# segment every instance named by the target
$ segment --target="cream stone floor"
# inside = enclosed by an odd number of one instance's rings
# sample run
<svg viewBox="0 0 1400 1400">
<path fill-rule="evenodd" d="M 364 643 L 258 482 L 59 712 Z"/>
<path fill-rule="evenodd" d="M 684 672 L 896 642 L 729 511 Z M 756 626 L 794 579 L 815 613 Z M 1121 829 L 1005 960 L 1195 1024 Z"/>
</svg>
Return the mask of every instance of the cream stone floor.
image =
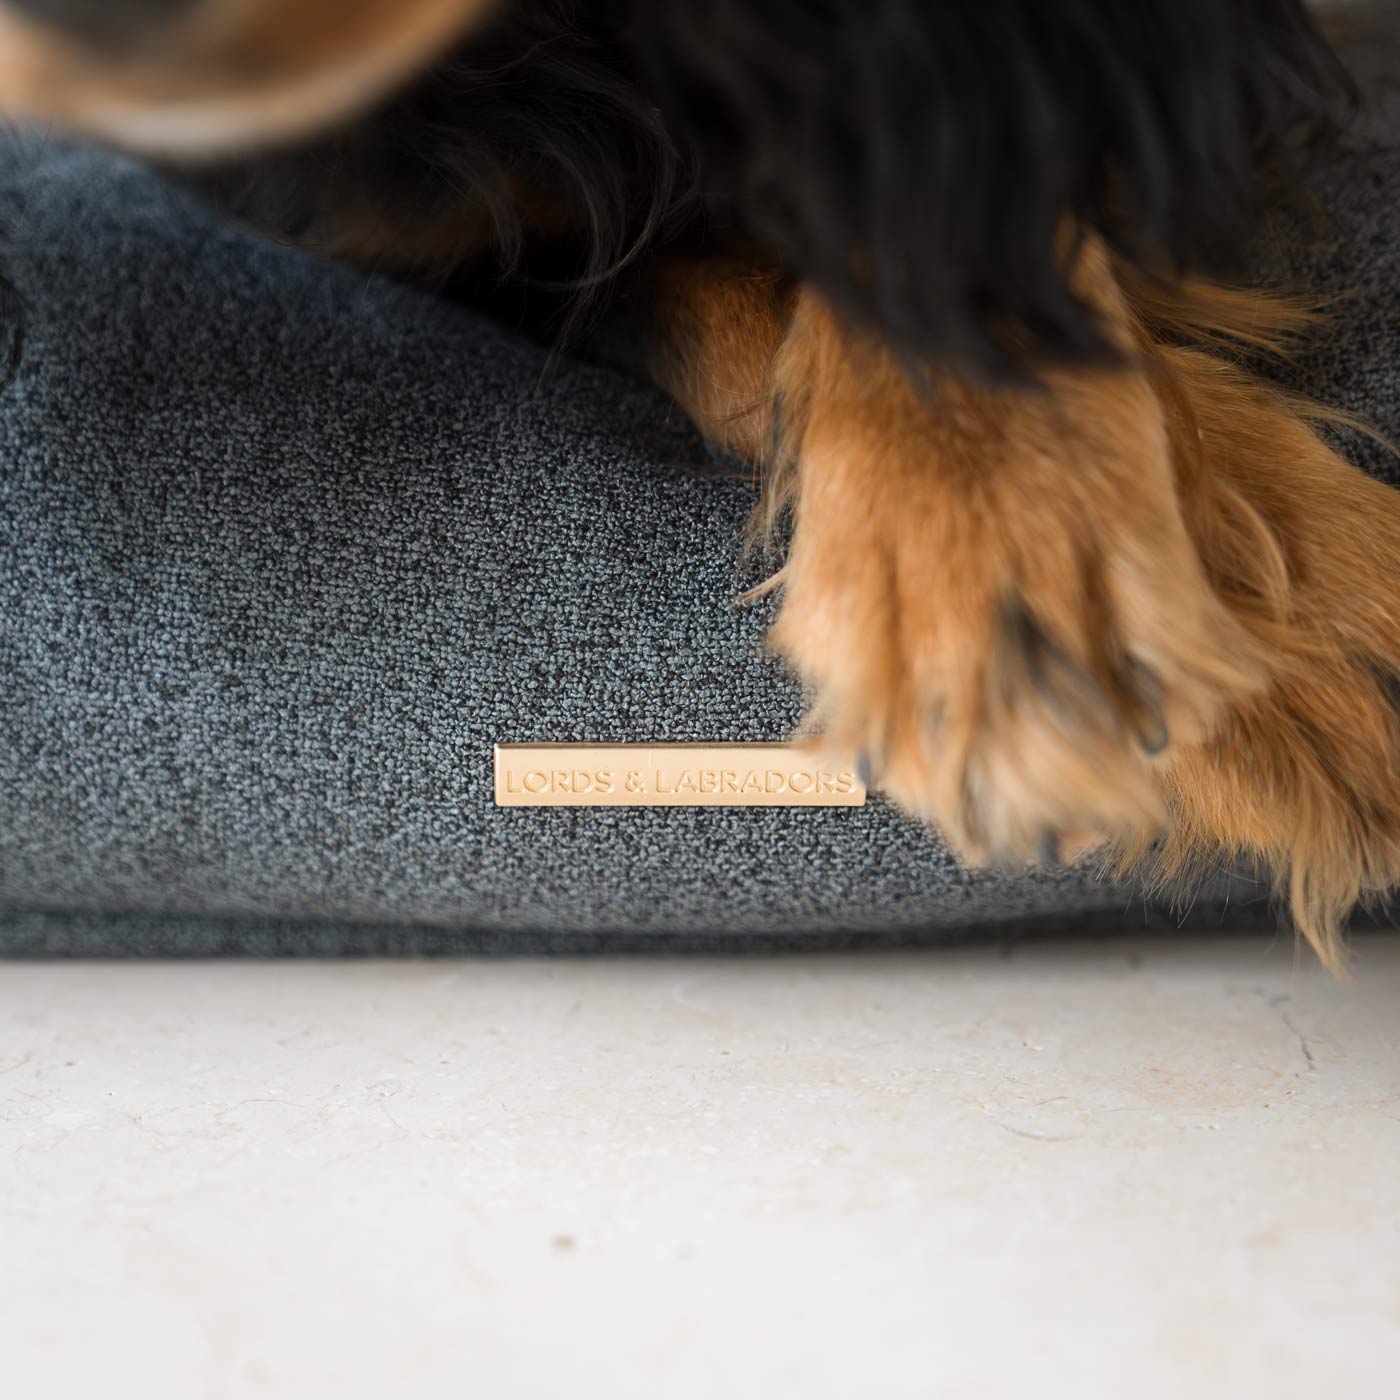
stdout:
<svg viewBox="0 0 1400 1400">
<path fill-rule="evenodd" d="M 0 965 L 0 1393 L 15 1399 L 246 1397 L 801 1397 L 1393 1398 L 1400 1385 L 1400 938 L 1363 940 L 1352 985 L 1339 985 L 1269 941 L 1117 941 L 1016 950 L 748 961 L 666 960 L 317 965 Z"/>
</svg>

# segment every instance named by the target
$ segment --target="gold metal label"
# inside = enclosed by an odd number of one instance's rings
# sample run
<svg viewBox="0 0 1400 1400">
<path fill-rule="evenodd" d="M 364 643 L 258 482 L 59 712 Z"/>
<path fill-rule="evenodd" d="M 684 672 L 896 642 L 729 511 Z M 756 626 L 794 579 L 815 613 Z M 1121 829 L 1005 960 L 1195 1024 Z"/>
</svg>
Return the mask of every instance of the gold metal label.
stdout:
<svg viewBox="0 0 1400 1400">
<path fill-rule="evenodd" d="M 497 806 L 753 806 L 864 807 L 867 791 L 854 771 L 835 767 L 815 748 L 797 744 L 504 744 L 495 746 L 495 798 Z"/>
</svg>

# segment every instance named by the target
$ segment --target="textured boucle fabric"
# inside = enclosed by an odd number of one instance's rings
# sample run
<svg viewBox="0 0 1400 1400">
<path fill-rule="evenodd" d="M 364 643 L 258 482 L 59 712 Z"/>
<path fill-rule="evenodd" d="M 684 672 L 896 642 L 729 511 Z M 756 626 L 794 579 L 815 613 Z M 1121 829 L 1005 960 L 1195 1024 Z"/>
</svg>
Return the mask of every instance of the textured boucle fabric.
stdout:
<svg viewBox="0 0 1400 1400">
<path fill-rule="evenodd" d="M 0 403 L 0 947 L 12 953 L 394 952 L 636 946 L 745 947 L 944 939 L 1016 928 L 1163 920 L 1164 911 L 1081 870 L 1009 876 L 963 871 L 931 833 L 878 800 L 865 809 L 495 809 L 490 748 L 497 741 L 767 740 L 786 736 L 801 712 L 801 695 L 760 646 L 772 605 L 741 608 L 738 539 L 751 491 L 714 466 L 687 426 L 646 386 L 572 363 L 548 372 L 539 349 L 459 307 L 249 238 L 124 159 L 30 136 L 0 151 L 2 265 L 28 301 L 30 334 L 21 374 Z M 1362 45 L 1375 112 L 1320 187 L 1332 224 L 1324 242 L 1285 231 L 1285 262 L 1312 285 L 1351 293 L 1338 327 L 1291 371 L 1297 385 L 1400 434 L 1400 149 L 1400 43 Z M 1257 887 L 1238 880 L 1201 895 L 1194 920 L 1255 921 L 1266 903 Z"/>
</svg>

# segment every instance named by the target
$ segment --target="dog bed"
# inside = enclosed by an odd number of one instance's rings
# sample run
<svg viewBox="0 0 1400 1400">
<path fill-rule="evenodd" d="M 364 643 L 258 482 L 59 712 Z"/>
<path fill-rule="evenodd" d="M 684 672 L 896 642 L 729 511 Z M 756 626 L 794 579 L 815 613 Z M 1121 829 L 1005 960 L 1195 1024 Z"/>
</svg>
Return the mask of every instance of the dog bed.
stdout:
<svg viewBox="0 0 1400 1400">
<path fill-rule="evenodd" d="M 586 364 L 547 369 L 539 348 L 460 307 L 244 236 L 132 162 L 30 135 L 0 151 L 0 262 L 29 305 L 22 371 L 0 401 L 0 952 L 15 954 L 387 953 L 618 947 L 754 948 L 953 939 L 1174 921 L 1168 906 L 1074 868 L 1012 875 L 962 870 L 935 836 L 876 797 L 864 808 L 497 808 L 491 750 L 499 742 L 767 741 L 786 737 L 802 711 L 797 687 L 761 649 L 772 605 L 735 606 L 746 574 L 737 545 L 752 490 L 715 464 L 680 418 L 650 388 Z M 1302 285 L 1345 296 L 1336 327 L 1285 371 L 1288 382 L 1400 436 L 1400 26 L 1355 46 L 1372 111 L 1317 189 L 1328 229 L 1282 229 L 1267 258 Z M 1265 890 L 1237 875 L 1195 894 L 1191 925 L 1250 926 L 1270 918 Z M 1370 469 L 1389 471 L 1383 451 L 1362 441 L 1351 448 Z"/>
</svg>

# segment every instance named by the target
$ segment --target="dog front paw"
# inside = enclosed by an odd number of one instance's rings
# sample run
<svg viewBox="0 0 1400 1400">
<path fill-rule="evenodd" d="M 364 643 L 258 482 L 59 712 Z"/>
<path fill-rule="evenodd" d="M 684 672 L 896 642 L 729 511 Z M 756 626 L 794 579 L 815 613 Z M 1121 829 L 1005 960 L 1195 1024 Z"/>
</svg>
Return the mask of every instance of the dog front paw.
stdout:
<svg viewBox="0 0 1400 1400">
<path fill-rule="evenodd" d="M 800 442 L 795 442 L 794 528 L 774 642 L 813 689 L 811 723 L 836 749 L 861 754 L 874 780 L 901 805 L 936 822 L 963 856 L 976 862 L 1051 861 L 1101 840 L 1139 841 L 1161 830 L 1169 813 L 1157 771 L 1177 748 L 1206 738 L 1222 712 L 1265 686 L 1267 670 L 1258 642 L 1215 597 L 1179 509 L 1163 412 L 1145 378 L 1129 370 L 1056 374 L 1044 389 L 984 391 L 943 384 L 927 395 L 911 387 L 900 367 L 826 357 L 825 375 L 811 392 Z M 804 333 L 835 335 L 817 322 Z"/>
</svg>

